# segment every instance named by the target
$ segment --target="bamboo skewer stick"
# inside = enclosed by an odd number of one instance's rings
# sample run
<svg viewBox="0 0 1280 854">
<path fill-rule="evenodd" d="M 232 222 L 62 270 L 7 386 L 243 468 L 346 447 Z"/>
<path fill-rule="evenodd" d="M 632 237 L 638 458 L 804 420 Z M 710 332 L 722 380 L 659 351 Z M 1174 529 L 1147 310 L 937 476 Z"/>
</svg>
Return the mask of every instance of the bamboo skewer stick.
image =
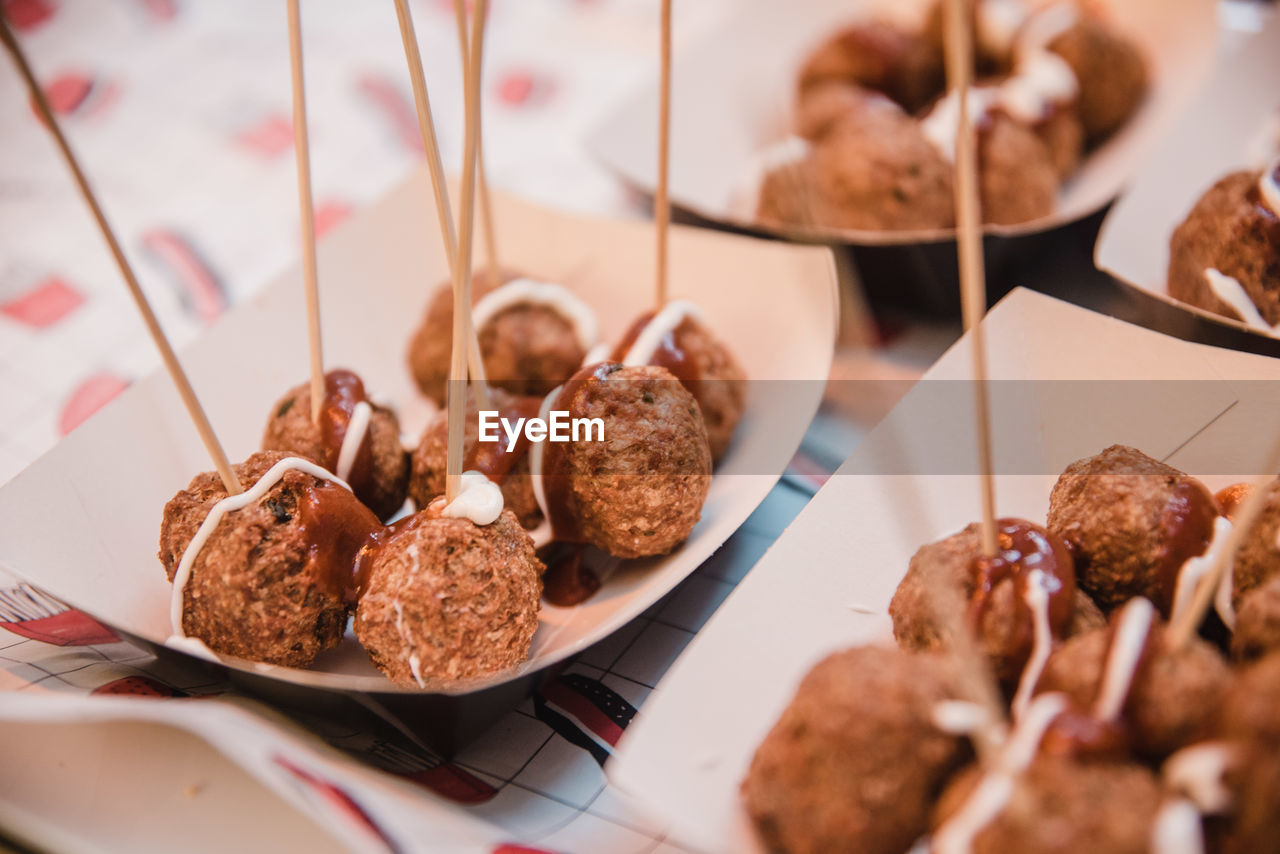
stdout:
<svg viewBox="0 0 1280 854">
<path fill-rule="evenodd" d="M 448 189 L 420 53 L 408 0 L 395 0 L 398 21 L 414 96 L 419 128 L 431 176 L 434 199 L 451 280 L 457 264 L 457 237 L 449 198 Z M 493 409 L 487 385 L 484 366 L 474 328 L 467 344 L 467 358 L 473 390 L 481 409 Z"/>
<path fill-rule="evenodd" d="M 80 193 L 90 210 L 155 345 L 193 423 L 228 493 L 234 495 L 242 492 L 242 487 L 178 359 L 145 295 L 101 206 L 53 113 L 48 101 L 6 20 L 0 14 L 0 39 L 11 56 L 28 89 L 38 113 L 51 134 L 63 159 L 71 172 Z"/>
<path fill-rule="evenodd" d="M 1280 441 L 1276 441 L 1264 463 L 1263 474 L 1254 481 L 1251 491 L 1235 512 L 1229 539 L 1195 589 L 1191 605 L 1169 626 L 1168 639 L 1169 648 L 1173 651 L 1181 650 L 1195 635 L 1214 599 L 1226 573 L 1232 570 L 1234 559 L 1245 537 L 1264 509 L 1268 492 L 1266 488 L 1280 468 Z"/>
<path fill-rule="evenodd" d="M 958 99 L 959 112 L 955 141 L 957 246 L 964 327 L 971 341 L 982 510 L 981 540 L 983 555 L 994 557 L 998 550 L 995 514 L 995 493 L 987 376 L 985 335 L 980 324 L 986 308 L 985 274 L 982 247 L 976 140 L 969 104 L 973 62 L 970 5 L 964 0 L 947 0 L 945 8 L 946 54 L 946 72 L 950 90 Z"/>
<path fill-rule="evenodd" d="M 302 251 L 302 262 L 305 286 L 309 347 L 311 414 L 313 423 L 319 423 L 325 396 L 325 382 L 321 333 L 314 217 L 305 93 L 300 16 L 300 0 L 287 0 L 290 50 L 293 122 Z"/>
<path fill-rule="evenodd" d="M 483 122 L 481 121 L 477 130 L 477 182 L 479 198 L 479 207 L 486 251 L 487 267 L 487 274 L 494 284 L 500 275 L 500 267 L 497 240 L 488 181 L 483 136 Z M 469 61 L 468 29 L 466 14 L 464 6 L 465 0 L 454 0 L 455 17 L 457 26 L 460 56 L 465 76 Z"/>
<path fill-rule="evenodd" d="M 476 0 L 467 72 L 464 76 L 466 114 L 457 260 L 454 272 L 454 303 L 450 384 L 448 396 L 448 445 L 446 479 L 446 501 L 452 501 L 457 495 L 461 479 L 466 406 L 465 395 L 460 392 L 467 380 L 465 349 L 471 334 L 471 255 L 474 226 L 477 150 L 480 102 L 479 89 L 487 0 Z"/>
<path fill-rule="evenodd" d="M 670 207 L 668 191 L 669 171 L 671 93 L 671 52 L 672 0 L 662 0 L 660 30 L 660 53 L 661 75 L 659 117 L 658 173 L 654 200 L 656 241 L 655 286 L 655 311 L 660 311 L 668 300 L 668 235 L 670 215 Z"/>
</svg>

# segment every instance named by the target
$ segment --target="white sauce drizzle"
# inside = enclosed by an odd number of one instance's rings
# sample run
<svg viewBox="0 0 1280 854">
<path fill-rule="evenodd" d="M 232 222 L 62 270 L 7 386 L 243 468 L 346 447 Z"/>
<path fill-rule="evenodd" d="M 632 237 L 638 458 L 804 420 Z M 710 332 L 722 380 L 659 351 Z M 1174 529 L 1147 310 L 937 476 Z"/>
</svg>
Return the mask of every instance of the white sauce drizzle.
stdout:
<svg viewBox="0 0 1280 854">
<path fill-rule="evenodd" d="M 1215 518 L 1212 537 L 1204 553 L 1187 559 L 1177 574 L 1174 599 L 1169 620 L 1171 624 L 1177 622 L 1184 611 L 1191 606 L 1196 588 L 1200 582 L 1210 570 L 1220 555 L 1227 547 L 1231 536 L 1232 524 L 1224 515 Z M 1231 568 L 1229 565 L 1224 574 L 1224 584 L 1231 574 Z"/>
<path fill-rule="evenodd" d="M 1192 802 L 1184 798 L 1173 798 L 1167 800 L 1162 804 L 1155 817 L 1151 828 L 1150 849 L 1154 854 L 1204 854 L 1205 848 L 1200 813 Z"/>
<path fill-rule="evenodd" d="M 808 158 L 812 150 L 812 146 L 809 141 L 797 135 L 790 135 L 761 149 L 757 153 L 757 168 L 761 176 L 775 170 L 802 162 Z"/>
<path fill-rule="evenodd" d="M 1131 689 L 1147 638 L 1154 620 L 1155 609 L 1150 601 L 1142 597 L 1134 597 L 1122 608 L 1111 643 L 1101 684 L 1093 713 L 1099 721 L 1112 721 L 1118 719 Z"/>
<path fill-rule="evenodd" d="M 931 718 L 934 725 L 940 730 L 952 735 L 969 735 L 982 729 L 991 723 L 991 717 L 986 708 L 980 704 L 962 700 L 944 700 L 936 703 L 931 709 Z"/>
<path fill-rule="evenodd" d="M 1052 637 L 1049 614 L 1050 589 L 1048 585 L 1049 579 L 1043 571 L 1036 569 L 1028 574 L 1024 600 L 1031 612 L 1033 625 L 1033 647 L 1019 680 L 1019 684 L 1011 704 L 1011 710 L 1015 720 L 1019 719 L 1025 711 L 1050 655 L 1052 648 Z"/>
<path fill-rule="evenodd" d="M 236 495 L 226 497 L 213 505 L 185 550 L 174 576 L 170 612 L 174 638 L 186 638 L 182 623 L 184 608 L 185 588 L 189 582 L 193 566 L 201 550 L 224 516 L 258 501 L 290 470 L 297 470 L 321 479 L 330 481 L 350 491 L 350 487 L 346 482 L 314 463 L 297 457 L 286 457 L 275 464 L 249 489 Z"/>
<path fill-rule="evenodd" d="M 550 516 L 543 483 L 543 443 L 530 443 L 529 457 L 530 477 L 535 500 L 544 518 L 544 523 L 549 526 Z M 548 418 L 551 407 L 564 386 L 556 386 L 544 399 L 540 407 L 538 417 L 544 421 Z"/>
<path fill-rule="evenodd" d="M 1192 745 L 1176 752 L 1166 760 L 1161 772 L 1167 787 L 1185 797 L 1204 814 L 1223 814 L 1231 808 L 1234 798 L 1224 782 L 1225 773 L 1238 757 L 1235 750 L 1229 743 L 1220 741 L 1209 741 Z"/>
<path fill-rule="evenodd" d="M 1272 334 L 1280 331 L 1280 327 L 1274 327 L 1263 318 L 1254 303 L 1238 280 L 1222 273 L 1214 268 L 1206 268 L 1204 275 L 1213 293 L 1231 308 L 1244 323 L 1250 327 Z"/>
<path fill-rule="evenodd" d="M 581 299 L 562 285 L 537 281 L 526 278 L 517 278 L 488 293 L 475 304 L 473 310 L 474 329 L 479 330 L 490 320 L 506 309 L 523 304 L 530 304 L 549 307 L 570 323 L 581 347 L 585 350 L 595 345 L 598 339 L 598 324 L 593 310 Z"/>
<path fill-rule="evenodd" d="M 954 163 L 955 149 L 960 113 L 958 92 L 953 91 L 946 94 L 921 121 L 920 126 L 925 137 L 945 160 Z M 989 87 L 974 87 L 969 90 L 967 104 L 971 124 L 977 125 L 991 108 L 997 97 L 997 90 Z"/>
<path fill-rule="evenodd" d="M 460 477 L 460 489 L 456 496 L 440 511 L 442 516 L 450 518 L 465 518 L 477 525 L 484 526 L 493 523 L 501 515 L 504 505 L 501 488 L 479 471 L 464 471 Z M 442 502 L 444 498 L 438 498 L 433 503 Z"/>
<path fill-rule="evenodd" d="M 1069 65 L 1059 56 L 1046 50 L 1027 52 L 1021 56 L 1012 76 L 1002 83 L 997 91 L 997 105 L 1015 119 L 1033 125 L 1045 119 L 1054 105 L 1070 102 L 1077 96 L 1079 88 L 1077 78 Z"/>
<path fill-rule="evenodd" d="M 1280 217 L 1280 186 L 1277 182 L 1277 171 L 1280 171 L 1280 159 L 1271 161 L 1263 170 L 1259 178 L 1258 187 L 1261 199 L 1274 215 Z"/>
<path fill-rule="evenodd" d="M 367 433 L 372 413 L 372 406 L 366 401 L 360 401 L 353 408 L 340 449 L 334 473 L 343 480 L 348 480 L 357 455 Z"/>
<path fill-rule="evenodd" d="M 646 325 L 627 352 L 623 360 L 623 365 L 631 367 L 649 365 L 667 335 L 673 332 L 688 318 L 703 322 L 702 312 L 695 304 L 687 300 L 673 300 L 662 308 Z"/>
<path fill-rule="evenodd" d="M 976 837 L 1004 808 L 1013 792 L 1016 779 L 1033 761 L 1042 738 L 1055 718 L 1067 709 L 1067 697 L 1059 693 L 1046 693 L 1038 696 L 1030 703 L 997 756 L 964 803 L 933 835 L 935 854 L 968 854 Z"/>
</svg>

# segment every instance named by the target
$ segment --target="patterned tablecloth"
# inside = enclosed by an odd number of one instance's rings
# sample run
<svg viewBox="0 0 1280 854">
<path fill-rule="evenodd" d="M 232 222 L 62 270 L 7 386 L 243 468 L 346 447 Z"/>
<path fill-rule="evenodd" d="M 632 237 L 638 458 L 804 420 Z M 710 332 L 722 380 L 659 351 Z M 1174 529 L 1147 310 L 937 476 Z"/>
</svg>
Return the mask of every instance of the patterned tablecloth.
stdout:
<svg viewBox="0 0 1280 854">
<path fill-rule="evenodd" d="M 13 578 L 0 579 L 0 720 L 66 720 L 85 728 L 100 716 L 184 720 L 252 777 L 328 833 L 318 838 L 354 850 L 438 850 L 441 827 L 461 850 L 658 852 L 678 846 L 607 785 L 601 766 L 637 707 L 692 636 L 808 498 L 794 478 L 774 494 L 716 556 L 644 616 L 570 662 L 547 687 L 449 762 L 394 732 L 346 727 L 320 719 L 288 722 L 202 678 L 158 664 L 88 618 Z M 255 0 L 3 0 L 3 11 L 19 34 L 170 335 L 179 344 L 198 333 L 296 257 L 296 217 L 284 3 Z M 7 63 L 0 61 L 0 482 L 6 480 L 158 363 L 96 232 Z M 657 0 L 494 0 L 485 77 L 487 157 L 493 185 L 565 207 L 611 214 L 644 214 L 643 204 L 590 162 L 577 140 L 610 99 L 655 70 Z M 401 180 L 421 152 L 391 1 L 307 0 L 303 5 L 318 228 L 324 231 Z M 103 759 L 106 742 L 9 729 L 0 739 L 0 769 L 34 755 L 52 788 L 38 791 L 11 768 L 0 773 L 0 824 L 59 848 L 166 849 L 173 842 L 110 822 L 140 780 Z M 415 0 L 414 8 L 447 162 L 459 160 L 460 94 L 455 32 L 449 0 Z M 679 8 L 676 43 L 696 37 L 730 10 L 727 0 L 702 0 Z M 257 814 L 240 836 L 263 843 L 298 817 Z M 193 770 L 184 815 L 229 808 L 211 793 L 201 800 L 202 774 Z M 149 707 L 93 702 L 102 695 L 160 698 Z M 75 785 L 56 776 L 53 764 L 76 767 Z M 106 805 L 96 819 L 82 807 L 86 800 Z M 236 831 L 236 815 L 223 815 L 223 831 Z M 198 849 L 212 837 L 193 837 L 182 846 Z M 169 759 L 174 767 L 193 749 L 189 744 Z M 164 743 L 153 733 L 141 745 Z"/>
</svg>

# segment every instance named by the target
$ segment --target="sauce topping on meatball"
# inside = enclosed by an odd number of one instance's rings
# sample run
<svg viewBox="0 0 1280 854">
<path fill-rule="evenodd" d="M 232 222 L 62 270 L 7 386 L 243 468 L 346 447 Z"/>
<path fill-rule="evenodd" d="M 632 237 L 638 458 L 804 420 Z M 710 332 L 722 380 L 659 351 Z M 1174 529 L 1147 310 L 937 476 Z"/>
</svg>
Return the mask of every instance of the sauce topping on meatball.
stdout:
<svg viewBox="0 0 1280 854">
<path fill-rule="evenodd" d="M 969 617 L 975 629 L 979 628 L 994 589 L 1002 581 L 1012 578 L 1017 590 L 1025 628 L 1026 652 L 1030 655 L 1034 637 L 1035 616 L 1027 596 L 1033 573 L 1040 572 L 1042 589 L 1047 593 L 1045 606 L 1051 631 L 1055 637 L 1064 637 L 1072 616 L 1075 581 L 1073 561 L 1065 542 L 1042 527 L 1021 519 L 1005 518 L 997 521 L 999 552 L 994 558 L 977 557 L 971 565 L 975 587 L 969 603 Z"/>
<path fill-rule="evenodd" d="M 326 456 L 324 467 L 349 483 L 356 492 L 364 493 L 372 473 L 372 451 L 366 439 L 368 422 L 371 409 L 362 380 L 354 372 L 338 369 L 325 374 L 325 395 L 318 424 Z"/>
<path fill-rule="evenodd" d="M 525 431 L 520 431 L 509 450 L 505 442 L 476 441 L 467 451 L 464 460 L 464 469 L 479 471 L 494 483 L 500 486 L 511 471 L 528 453 L 531 444 Z M 518 420 L 527 420 L 539 416 L 543 399 L 538 397 L 513 397 L 498 409 L 498 418 L 514 423 Z"/>
<path fill-rule="evenodd" d="M 1159 594 L 1157 604 L 1166 617 L 1171 611 L 1178 585 L 1178 579 L 1186 562 L 1205 553 L 1214 537 L 1214 521 L 1219 514 L 1213 496 L 1197 481 L 1187 479 L 1179 482 L 1172 489 L 1160 519 L 1161 545 L 1156 555 L 1156 576 L 1159 584 Z"/>
</svg>

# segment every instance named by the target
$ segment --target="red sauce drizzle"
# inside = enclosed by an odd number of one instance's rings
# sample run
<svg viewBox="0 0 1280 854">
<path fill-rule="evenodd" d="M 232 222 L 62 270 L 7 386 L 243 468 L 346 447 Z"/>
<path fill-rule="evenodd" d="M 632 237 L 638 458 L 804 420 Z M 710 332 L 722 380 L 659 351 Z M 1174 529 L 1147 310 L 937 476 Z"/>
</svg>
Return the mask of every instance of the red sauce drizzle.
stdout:
<svg viewBox="0 0 1280 854">
<path fill-rule="evenodd" d="M 1160 522 L 1161 546 L 1157 554 L 1155 567 L 1159 588 L 1156 604 L 1163 616 L 1168 617 L 1173 603 L 1179 573 L 1184 563 L 1190 558 L 1201 555 L 1206 551 L 1213 536 L 1214 524 L 1218 511 L 1214 498 L 1197 480 L 1185 479 L 1175 485 L 1163 510 Z"/>
<path fill-rule="evenodd" d="M 693 320 L 687 316 L 675 329 L 667 332 L 663 337 L 648 364 L 665 368 L 672 373 L 701 404 L 700 392 L 701 374 L 696 360 L 692 358 L 691 354 L 680 346 L 681 330 Z M 611 357 L 614 361 L 621 362 L 644 330 L 655 317 L 655 313 L 651 311 L 643 314 L 634 322 L 612 352 Z"/>
<path fill-rule="evenodd" d="M 1024 662 L 1030 655 L 1034 641 L 1034 618 L 1025 596 L 1031 572 L 1037 569 L 1047 577 L 1049 622 L 1053 637 L 1064 638 L 1072 616 L 1075 585 L 1075 573 L 1071 555 L 1065 542 L 1038 525 L 1017 518 L 1002 518 L 997 521 L 999 552 L 994 558 L 976 557 L 970 565 L 975 588 L 970 598 L 968 618 L 975 634 L 980 634 L 983 617 L 990 604 L 992 592 L 1004 580 L 1011 579 L 1015 585 L 1020 639 L 1018 657 Z"/>
<path fill-rule="evenodd" d="M 507 436 L 501 431 L 497 442 L 481 442 L 477 440 L 464 456 L 464 469 L 480 471 L 499 487 L 511 471 L 527 454 L 531 444 L 522 429 L 510 452 L 506 450 Z M 543 399 L 536 397 L 515 397 L 498 409 L 499 417 L 507 419 L 513 423 L 520 418 L 529 419 L 537 416 Z"/>
<path fill-rule="evenodd" d="M 1215 499 L 1222 515 L 1234 522 L 1236 512 L 1251 493 L 1253 488 L 1251 483 L 1237 483 L 1224 488 L 1215 494 Z"/>
<path fill-rule="evenodd" d="M 562 607 L 570 607 L 587 600 L 601 588 L 601 581 L 591 569 L 583 563 L 584 548 L 579 545 L 570 545 L 548 559 L 546 572 L 543 577 L 543 597 L 550 604 Z"/>
<path fill-rule="evenodd" d="M 348 490 L 328 481 L 301 492 L 297 507 L 299 523 L 308 544 L 308 561 L 312 576 L 323 591 L 354 605 L 362 585 L 357 569 L 364 549 L 386 529 L 373 513 Z"/>
<path fill-rule="evenodd" d="M 357 404 L 367 401 L 365 389 L 361 380 L 355 373 L 344 369 L 334 369 L 325 375 L 325 397 L 320 411 L 319 427 L 322 445 L 326 455 L 324 467 L 332 472 L 337 466 L 339 456 L 353 412 Z M 372 451 L 367 431 L 357 452 L 347 481 L 357 494 L 366 494 L 371 483 L 372 469 Z"/>
<path fill-rule="evenodd" d="M 1125 721 L 1102 721 L 1088 713 L 1072 708 L 1057 716 L 1050 725 L 1041 742 L 1041 751 L 1048 755 L 1075 758 L 1106 759 L 1122 759 L 1130 752 L 1130 729 Z"/>
<path fill-rule="evenodd" d="M 546 505 L 546 512 L 553 540 L 568 543 L 582 543 L 584 539 L 576 516 L 572 488 L 572 471 L 566 449 L 569 443 L 543 442 L 542 447 L 542 484 Z M 566 382 L 552 403 L 551 410 L 568 411 L 571 419 L 586 415 L 574 404 L 585 397 L 583 386 L 590 383 L 603 382 L 608 376 L 621 368 L 618 363 L 605 362 L 583 367 Z"/>
</svg>

